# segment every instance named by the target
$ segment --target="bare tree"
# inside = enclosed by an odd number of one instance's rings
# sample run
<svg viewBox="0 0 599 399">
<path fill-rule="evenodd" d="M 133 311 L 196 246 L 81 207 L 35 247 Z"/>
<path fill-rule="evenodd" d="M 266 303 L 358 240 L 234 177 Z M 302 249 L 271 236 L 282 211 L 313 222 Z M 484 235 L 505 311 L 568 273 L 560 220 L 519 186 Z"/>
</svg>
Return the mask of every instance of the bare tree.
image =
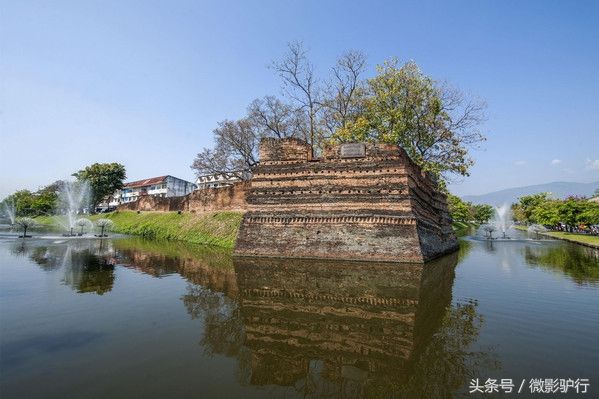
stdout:
<svg viewBox="0 0 599 399">
<path fill-rule="evenodd" d="M 285 103 L 273 96 L 267 96 L 262 99 L 257 99 L 252 102 L 248 108 L 249 117 L 258 129 L 261 137 L 274 137 L 278 138 L 293 137 L 302 137 L 303 132 L 305 131 L 299 122 L 302 118 L 293 107 Z"/>
<path fill-rule="evenodd" d="M 363 53 L 351 50 L 341 55 L 332 69 L 332 79 L 327 83 L 327 87 L 323 101 L 324 113 L 322 120 L 324 126 L 328 133 L 332 134 L 340 128 L 345 128 L 350 121 L 354 121 L 361 111 L 363 104 L 359 100 L 364 94 L 364 82 L 360 79 L 366 67 L 366 59 Z"/>
<path fill-rule="evenodd" d="M 314 74 L 313 67 L 307 58 L 306 51 L 301 42 L 293 42 L 288 45 L 288 53 L 284 56 L 282 60 L 273 62 L 272 66 L 282 79 L 284 92 L 291 100 L 297 104 L 297 108 L 303 111 L 306 115 L 308 130 L 306 139 L 310 144 L 314 153 L 315 142 L 317 134 L 318 114 L 321 108 L 320 95 L 320 90 L 318 86 L 318 82 Z"/>
<path fill-rule="evenodd" d="M 218 174 L 228 177 L 236 177 L 242 179 L 248 179 L 251 175 L 251 169 L 258 163 L 257 150 L 257 146 L 259 142 L 259 135 L 256 131 L 255 125 L 248 117 L 240 120 L 234 121 L 227 120 L 219 122 L 217 127 L 213 132 L 215 136 L 215 144 L 214 149 L 210 149 L 204 148 L 202 152 L 198 153 L 191 167 L 199 175 Z"/>
</svg>

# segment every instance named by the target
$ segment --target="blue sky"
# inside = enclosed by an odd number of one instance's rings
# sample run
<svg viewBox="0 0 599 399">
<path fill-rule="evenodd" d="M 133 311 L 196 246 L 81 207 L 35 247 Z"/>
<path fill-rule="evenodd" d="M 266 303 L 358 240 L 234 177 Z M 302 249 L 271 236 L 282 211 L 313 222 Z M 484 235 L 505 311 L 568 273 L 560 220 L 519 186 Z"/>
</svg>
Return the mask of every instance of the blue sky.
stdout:
<svg viewBox="0 0 599 399">
<path fill-rule="evenodd" d="M 458 180 L 450 188 L 458 194 L 477 194 L 515 186 L 558 181 L 591 182 L 599 179 L 599 1 L 458 1 L 454 2 L 394 1 L 237 1 L 12 1 L 1 0 L 0 11 L 0 198 L 19 188 L 35 189 L 56 179 L 63 178 L 92 162 L 124 162 L 130 180 L 166 174 L 193 180 L 190 164 L 198 151 L 212 143 L 212 130 L 220 119 L 241 117 L 252 99 L 269 94 L 280 94 L 278 78 L 266 66 L 285 52 L 287 42 L 300 39 L 309 48 L 312 61 L 323 76 L 339 54 L 348 49 L 359 49 L 368 55 L 370 76 L 376 64 L 394 56 L 402 60 L 414 59 L 426 73 L 487 101 L 489 117 L 483 128 L 488 140 L 473 155 L 477 163 L 469 177 Z"/>
</svg>

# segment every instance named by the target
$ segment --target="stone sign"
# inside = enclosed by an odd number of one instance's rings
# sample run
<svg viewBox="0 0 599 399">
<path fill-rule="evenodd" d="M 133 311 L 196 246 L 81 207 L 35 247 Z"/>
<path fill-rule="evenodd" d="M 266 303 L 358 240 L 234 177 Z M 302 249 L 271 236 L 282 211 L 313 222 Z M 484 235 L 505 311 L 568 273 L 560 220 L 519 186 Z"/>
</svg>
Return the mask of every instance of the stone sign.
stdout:
<svg viewBox="0 0 599 399">
<path fill-rule="evenodd" d="M 353 143 L 349 144 L 342 144 L 340 148 L 340 158 L 360 158 L 366 156 L 365 151 L 365 145 L 362 143 Z"/>
</svg>

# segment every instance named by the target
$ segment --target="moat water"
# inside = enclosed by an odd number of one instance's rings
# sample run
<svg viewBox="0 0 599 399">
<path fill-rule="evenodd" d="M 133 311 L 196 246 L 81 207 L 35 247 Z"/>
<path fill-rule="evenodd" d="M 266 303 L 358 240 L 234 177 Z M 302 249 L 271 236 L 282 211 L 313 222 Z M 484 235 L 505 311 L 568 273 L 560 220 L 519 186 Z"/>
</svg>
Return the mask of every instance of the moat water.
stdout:
<svg viewBox="0 0 599 399">
<path fill-rule="evenodd" d="M 57 236 L 23 240 L 6 231 L 0 233 L 0 398 L 308 398 L 394 397 L 419 398 L 489 397 L 493 394 L 469 394 L 472 379 L 511 379 L 515 396 L 530 396 L 530 379 L 589 379 L 586 397 L 599 397 L 599 251 L 559 241 L 489 242 L 462 237 L 460 251 L 423 266 L 333 262 L 233 259 L 225 252 L 198 246 L 126 238 L 110 239 L 64 239 Z M 564 397 L 578 397 L 572 387 Z"/>
</svg>

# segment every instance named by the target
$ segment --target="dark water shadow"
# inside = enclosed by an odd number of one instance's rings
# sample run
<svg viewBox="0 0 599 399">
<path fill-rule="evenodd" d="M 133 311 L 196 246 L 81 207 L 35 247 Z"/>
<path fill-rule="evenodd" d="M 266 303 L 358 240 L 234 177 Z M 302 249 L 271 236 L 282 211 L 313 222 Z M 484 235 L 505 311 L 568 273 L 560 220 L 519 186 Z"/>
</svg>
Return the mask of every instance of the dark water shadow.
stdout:
<svg viewBox="0 0 599 399">
<path fill-rule="evenodd" d="M 0 368 L 5 372 L 12 368 L 20 366 L 41 356 L 48 355 L 55 355 L 58 353 L 78 349 L 92 344 L 98 341 L 102 338 L 103 334 L 90 331 L 71 331 L 59 334 L 41 334 L 23 338 L 19 340 L 3 344 L 0 348 Z"/>
</svg>

